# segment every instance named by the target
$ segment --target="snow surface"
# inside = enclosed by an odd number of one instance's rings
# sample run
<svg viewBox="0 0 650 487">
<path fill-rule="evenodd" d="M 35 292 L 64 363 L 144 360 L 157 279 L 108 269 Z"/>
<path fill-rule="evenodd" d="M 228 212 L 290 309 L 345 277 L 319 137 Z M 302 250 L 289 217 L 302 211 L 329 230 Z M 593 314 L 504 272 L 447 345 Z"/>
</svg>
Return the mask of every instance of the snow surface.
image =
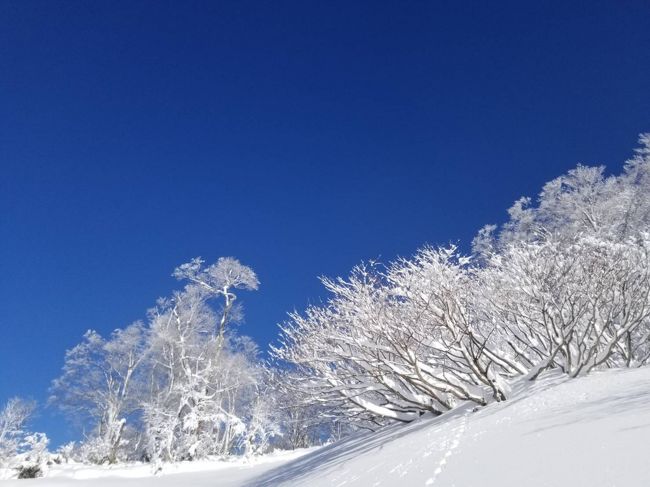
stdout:
<svg viewBox="0 0 650 487">
<path fill-rule="evenodd" d="M 205 463 L 171 466 L 162 476 L 152 477 L 145 466 L 100 471 L 87 468 L 74 471 L 77 480 L 71 480 L 71 470 L 59 467 L 51 472 L 52 477 L 30 481 L 40 486 L 170 486 L 248 486 L 267 487 L 280 485 L 317 487 L 356 486 L 487 486 L 512 487 L 607 486 L 650 487 L 650 366 L 642 369 L 599 372 L 583 378 L 571 380 L 557 374 L 548 374 L 533 382 L 522 380 L 514 384 L 512 398 L 505 402 L 478 409 L 468 404 L 437 418 L 426 417 L 407 425 L 393 425 L 379 432 L 360 435 L 312 451 L 270 456 L 248 465 L 237 463 Z M 9 481 L 6 485 L 25 485 L 23 481 Z M 100 478 L 89 481 L 89 472 Z"/>
<path fill-rule="evenodd" d="M 0 485 L 23 487 L 31 485 L 38 487 L 82 487 L 86 486 L 99 487 L 133 487 L 137 486 L 150 487 L 170 487 L 174 486 L 193 487 L 209 486 L 232 487 L 256 484 L 253 479 L 265 472 L 315 449 L 311 448 L 286 452 L 279 452 L 249 460 L 237 459 L 230 461 L 208 461 L 186 462 L 165 466 L 161 474 L 153 476 L 151 464 L 141 464 L 106 466 L 90 466 L 78 464 L 58 465 L 51 467 L 45 478 L 21 480 L 0 481 Z"/>
</svg>

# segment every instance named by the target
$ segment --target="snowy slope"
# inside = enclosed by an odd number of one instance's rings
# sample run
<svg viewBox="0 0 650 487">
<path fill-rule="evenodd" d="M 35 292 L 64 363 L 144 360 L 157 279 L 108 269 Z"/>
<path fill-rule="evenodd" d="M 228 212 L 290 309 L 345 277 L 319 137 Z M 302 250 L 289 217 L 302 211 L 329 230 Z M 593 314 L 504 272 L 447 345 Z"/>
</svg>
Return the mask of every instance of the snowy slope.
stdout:
<svg viewBox="0 0 650 487">
<path fill-rule="evenodd" d="M 355 486 L 493 486 L 506 487 L 613 486 L 650 487 L 650 368 L 603 372 L 573 381 L 551 373 L 534 383 L 522 381 L 514 385 L 512 399 L 474 411 L 471 404 L 437 418 L 424 418 L 412 424 L 391 426 L 378 433 L 360 435 L 297 457 L 302 452 L 268 457 L 255 464 L 229 463 L 171 466 L 164 475 L 152 478 L 145 467 L 113 469 L 109 472 L 98 470 L 77 471 L 75 481 L 71 470 L 53 470 L 54 477 L 30 481 L 37 486 L 141 486 L 145 487 L 181 485 L 190 486 Z M 23 481 L 10 481 L 3 485 L 25 485 Z"/>
<path fill-rule="evenodd" d="M 513 398 L 504 403 L 491 405 L 476 412 L 469 406 L 435 419 L 425 419 L 406 426 L 394 426 L 379 433 L 352 439 L 321 449 L 259 477 L 253 485 L 262 486 L 288 485 L 323 486 L 480 486 L 518 487 L 603 486 L 650 487 L 650 368 L 620 371 L 609 371 L 570 381 L 556 375 L 550 375 L 535 383 L 523 382 L 516 385 Z"/>
</svg>

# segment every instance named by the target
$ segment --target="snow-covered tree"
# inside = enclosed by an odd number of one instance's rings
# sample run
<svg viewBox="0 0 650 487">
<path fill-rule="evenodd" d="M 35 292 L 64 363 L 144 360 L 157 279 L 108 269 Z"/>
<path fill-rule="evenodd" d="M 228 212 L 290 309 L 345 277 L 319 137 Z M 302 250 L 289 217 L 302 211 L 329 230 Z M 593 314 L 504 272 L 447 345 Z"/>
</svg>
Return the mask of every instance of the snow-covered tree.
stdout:
<svg viewBox="0 0 650 487">
<path fill-rule="evenodd" d="M 275 392 L 271 371 L 258 366 L 258 379 L 255 387 L 250 390 L 250 395 L 245 400 L 245 421 L 246 429 L 240 441 L 240 446 L 244 455 L 248 457 L 267 453 L 271 447 L 274 440 L 282 435 L 281 427 L 279 423 L 280 417 L 279 406 L 277 402 L 278 396 Z"/>
<path fill-rule="evenodd" d="M 92 461 L 114 463 L 118 460 L 128 416 L 134 412 L 138 405 L 137 389 L 134 385 L 136 373 L 145 356 L 146 332 L 142 323 L 137 322 L 124 329 L 116 329 L 108 339 L 104 339 L 97 332 L 90 330 L 84 335 L 84 341 L 67 351 L 62 375 L 53 382 L 51 401 L 84 425 L 90 428 L 91 434 L 86 440 L 84 450 Z"/>
<path fill-rule="evenodd" d="M 580 165 L 567 173 L 545 184 L 534 205 L 530 197 L 522 197 L 509 210 L 509 220 L 499 228 L 494 225 L 488 225 L 481 230 L 474 241 L 474 251 L 479 255 L 484 255 L 513 243 L 542 241 L 548 238 L 573 239 L 581 235 L 590 235 L 611 240 L 624 240 L 650 228 L 650 138 L 650 134 L 642 134 L 639 139 L 641 147 L 635 150 L 635 156 L 626 162 L 622 174 L 605 176 L 604 166 L 590 167 Z"/>
<path fill-rule="evenodd" d="M 186 279 L 200 287 L 210 297 L 223 297 L 223 303 L 217 328 L 218 337 L 223 340 L 227 325 L 231 322 L 236 322 L 240 317 L 240 311 L 235 306 L 236 295 L 233 291 L 238 289 L 247 290 L 257 290 L 259 286 L 258 278 L 252 269 L 241 264 L 238 260 L 231 257 L 221 257 L 216 263 L 204 268 L 202 259 L 198 257 L 178 267 L 174 272 L 174 276 L 180 280 Z"/>
<path fill-rule="evenodd" d="M 241 408 L 244 392 L 256 384 L 255 364 L 256 348 L 253 343 L 228 332 L 228 325 L 238 320 L 242 310 L 235 306 L 236 289 L 255 290 L 259 285 L 255 272 L 232 258 L 221 258 L 213 265 L 203 268 L 203 261 L 198 258 L 177 268 L 174 274 L 177 278 L 191 281 L 183 290 L 175 293 L 170 299 L 160 300 L 158 306 L 150 312 L 150 324 L 151 336 L 149 346 L 151 386 L 149 396 L 143 403 L 145 431 L 150 457 L 156 461 L 169 461 L 199 458 L 212 454 L 229 454 L 246 429 Z M 212 304 L 214 300 L 220 300 L 218 309 Z"/>
<path fill-rule="evenodd" d="M 495 267 L 502 274 L 514 275 L 513 266 L 517 263 L 529 273 L 558 273 L 554 285 L 546 284 L 549 292 L 580 294 L 581 299 L 592 299 L 590 308 L 593 312 L 609 300 L 611 306 L 631 306 L 629 302 L 623 303 L 621 299 L 634 299 L 638 307 L 642 297 L 638 294 L 633 298 L 628 288 L 630 276 L 638 276 L 633 288 L 640 294 L 645 273 L 647 236 L 650 231 L 650 134 L 642 134 L 639 140 L 641 147 L 636 149 L 634 157 L 626 162 L 622 174 L 605 176 L 604 168 L 580 166 L 546 184 L 537 199 L 535 206 L 529 198 L 521 198 L 509 211 L 510 219 L 499 229 L 493 225 L 485 226 L 474 239 L 474 250 L 482 263 L 492 258 L 490 276 L 495 277 Z M 595 343 L 614 339 L 613 350 L 602 364 L 631 366 L 647 364 L 650 359 L 650 319 L 640 318 L 633 325 L 622 327 L 622 335 L 609 335 L 610 331 L 604 331 Z M 618 294 L 613 291 L 603 296 L 586 298 L 586 292 L 595 293 L 597 286 L 611 285 L 618 290 Z M 508 343 L 521 353 L 521 348 L 537 347 L 543 340 L 536 340 L 531 344 L 528 336 L 523 344 Z M 584 280 L 585 285 L 569 291 L 566 284 L 571 275 L 577 281 Z M 509 306 L 521 305 L 525 300 L 509 301 Z M 599 271 L 591 273 L 580 268 L 582 264 L 587 270 L 596 267 Z M 624 266 L 627 277 L 623 271 L 616 272 L 615 266 Z M 540 296 L 528 296 L 529 305 Z M 563 310 L 561 303 L 554 302 L 558 312 Z M 494 294 L 503 303 L 507 298 Z M 552 349 L 562 356 L 562 349 Z M 550 312 L 550 307 L 545 305 L 544 312 Z M 588 343 L 581 343 L 581 347 L 590 347 Z M 598 323 L 602 316 L 592 321 Z M 569 368 L 576 364 L 574 358 Z M 599 363 L 600 358 L 590 358 Z M 590 339 L 587 334 L 581 340 Z"/>
<path fill-rule="evenodd" d="M 399 259 L 385 268 L 374 265 L 358 265 L 347 279 L 322 280 L 331 297 L 323 306 L 309 306 L 304 313 L 291 313 L 289 322 L 281 326 L 281 344 L 273 350 L 276 357 L 297 367 L 305 394 L 362 424 L 382 423 L 386 420 L 410 421 L 426 411 L 438 414 L 450 409 L 459 401 L 469 400 L 480 404 L 508 398 L 508 380 L 524 373 L 533 378 L 548 367 L 557 367 L 574 377 L 600 367 L 644 365 L 650 358 L 649 280 L 650 184 L 650 136 L 643 135 L 641 147 L 620 176 L 605 176 L 604 168 L 580 166 L 545 185 L 535 207 L 529 197 L 518 200 L 509 211 L 510 220 L 500 228 L 493 225 L 482 228 L 474 242 L 475 259 L 459 256 L 456 249 L 423 248 L 411 259 Z"/>
<path fill-rule="evenodd" d="M 482 270 L 482 288 L 488 296 L 481 311 L 486 318 L 494 322 L 495 336 L 504 341 L 515 357 L 529 368 L 534 375 L 549 367 L 558 367 L 572 376 L 584 374 L 599 366 L 628 366 L 647 361 L 647 355 L 641 352 L 650 314 L 650 237 L 647 233 L 619 243 L 587 236 L 572 242 L 552 239 L 539 243 L 512 244 L 503 252 L 493 256 L 488 266 Z"/>
<path fill-rule="evenodd" d="M 8 400 L 8 401 L 0 412 L 0 467 L 6 470 L 3 476 L 11 478 L 33 478 L 42 476 L 47 467 L 50 457 L 47 448 L 49 441 L 44 433 L 27 431 L 26 426 L 36 407 L 35 402 L 15 397 Z"/>
<path fill-rule="evenodd" d="M 450 409 L 459 401 L 470 400 L 479 404 L 505 399 L 507 390 L 503 377 L 510 377 L 525 370 L 521 364 L 504 356 L 476 318 L 473 273 L 466 258 L 458 256 L 454 247 L 446 249 L 423 248 L 413 259 L 400 259 L 381 271 L 374 265 L 357 266 L 348 279 L 322 280 L 332 296 L 324 306 L 310 306 L 304 314 L 292 313 L 290 322 L 282 326 L 282 345 L 273 349 L 276 356 L 299 367 L 305 375 L 304 386 L 325 403 L 340 403 L 348 416 L 376 422 L 381 418 L 409 422 L 424 412 L 439 414 Z"/>
<path fill-rule="evenodd" d="M 14 457 L 18 452 L 25 438 L 28 434 L 25 430 L 26 424 L 33 413 L 35 406 L 34 402 L 15 397 L 8 400 L 4 407 L 0 411 L 0 464 L 8 461 Z"/>
<path fill-rule="evenodd" d="M 323 402 L 319 394 L 314 394 L 315 390 L 304 382 L 311 380 L 298 371 L 294 371 L 278 367 L 270 374 L 271 386 L 268 392 L 273 399 L 276 419 L 280 431 L 273 441 L 273 445 L 280 449 L 291 450 L 318 445 L 327 440 L 341 437 L 351 431 L 352 427 L 345 416 L 341 416 L 339 405 Z"/>
<path fill-rule="evenodd" d="M 74 441 L 70 441 L 58 447 L 55 452 L 59 459 L 59 462 L 69 463 L 74 457 L 75 451 L 78 444 Z"/>
<path fill-rule="evenodd" d="M 237 295 L 240 290 L 257 290 L 259 283 L 254 271 L 230 256 L 208 266 L 198 257 L 176 268 L 173 275 L 186 285 L 150 310 L 146 324 L 137 323 L 104 339 L 92 330 L 67 354 L 62 376 L 54 382 L 54 397 L 65 411 L 78 415 L 92 432 L 74 453 L 86 460 L 114 462 L 120 458 L 145 458 L 156 463 L 203 458 L 213 455 L 258 454 L 274 447 L 300 448 L 357 428 L 373 428 L 394 421 L 408 422 L 425 413 L 442 414 L 465 400 L 481 405 L 508 399 L 511 378 L 527 375 L 532 380 L 547 368 L 558 368 L 573 378 L 599 368 L 641 366 L 650 363 L 650 135 L 641 135 L 641 146 L 619 175 L 607 175 L 603 167 L 580 166 L 545 184 L 537 199 L 521 198 L 509 209 L 509 220 L 501 226 L 489 225 L 478 232 L 471 257 L 462 255 L 456 247 L 423 247 L 410 258 L 400 258 L 384 266 L 372 262 L 356 266 L 347 278 L 321 279 L 330 296 L 324 303 L 291 314 L 281 328 L 280 343 L 271 350 L 279 366 L 274 371 L 262 363 L 253 340 L 237 335 L 234 325 L 244 316 Z M 19 448 L 22 433 L 1 433 L 0 448 Z"/>
</svg>

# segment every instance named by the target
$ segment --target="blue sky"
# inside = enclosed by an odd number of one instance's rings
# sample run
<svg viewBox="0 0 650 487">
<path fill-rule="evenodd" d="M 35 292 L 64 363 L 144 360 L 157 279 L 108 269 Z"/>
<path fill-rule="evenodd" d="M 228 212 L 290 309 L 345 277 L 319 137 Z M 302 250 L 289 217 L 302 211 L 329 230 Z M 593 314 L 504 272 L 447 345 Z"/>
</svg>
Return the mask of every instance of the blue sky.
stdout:
<svg viewBox="0 0 650 487">
<path fill-rule="evenodd" d="M 156 300 L 179 286 L 170 275 L 174 267 L 198 255 L 210 261 L 233 255 L 256 270 L 262 283 L 259 292 L 242 294 L 247 319 L 241 330 L 266 347 L 288 312 L 324 296 L 316 276 L 344 274 L 360 260 L 408 255 L 424 244 L 468 243 L 482 224 L 501 221 L 514 198 L 536 194 L 543 183 L 579 163 L 602 163 L 617 172 L 636 144 L 637 133 L 650 130 L 650 5 L 647 1 L 533 2 L 282 2 L 60 1 L 6 0 L 0 3 L 0 318 L 0 403 L 17 394 L 44 401 L 50 381 L 59 374 L 65 350 L 76 344 L 89 327 L 105 333 L 143 317 Z M 75 436 L 50 410 L 43 409 L 34 426 L 47 431 L 56 443 Z"/>
</svg>

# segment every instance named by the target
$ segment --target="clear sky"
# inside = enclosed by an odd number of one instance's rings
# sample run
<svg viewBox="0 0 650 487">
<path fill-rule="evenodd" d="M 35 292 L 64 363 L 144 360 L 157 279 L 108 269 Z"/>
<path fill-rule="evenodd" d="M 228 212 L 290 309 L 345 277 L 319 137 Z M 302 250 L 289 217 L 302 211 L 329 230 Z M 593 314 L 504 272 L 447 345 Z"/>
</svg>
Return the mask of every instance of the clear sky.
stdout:
<svg viewBox="0 0 650 487">
<path fill-rule="evenodd" d="M 510 203 L 521 195 L 535 195 L 543 183 L 579 163 L 603 163 L 616 172 L 635 147 L 638 133 L 650 130 L 650 5 L 649 1 L 571 2 L 251 1 L 62 1 L 2 0 L 0 12 L 0 403 L 16 394 L 44 401 L 50 381 L 59 374 L 65 350 L 76 344 L 88 327 L 106 333 L 142 318 L 157 298 L 180 286 L 170 275 L 174 267 L 198 255 L 212 262 L 220 256 L 235 256 L 259 273 L 260 291 L 241 295 L 248 319 L 239 332 L 253 336 L 264 349 L 288 312 L 324 296 L 316 276 L 344 274 L 360 260 L 408 255 L 424 244 L 461 243 L 465 249 L 482 224 L 503 221 Z M 34 426 L 47 431 L 56 443 L 71 438 L 70 430 L 45 408 Z"/>
</svg>

